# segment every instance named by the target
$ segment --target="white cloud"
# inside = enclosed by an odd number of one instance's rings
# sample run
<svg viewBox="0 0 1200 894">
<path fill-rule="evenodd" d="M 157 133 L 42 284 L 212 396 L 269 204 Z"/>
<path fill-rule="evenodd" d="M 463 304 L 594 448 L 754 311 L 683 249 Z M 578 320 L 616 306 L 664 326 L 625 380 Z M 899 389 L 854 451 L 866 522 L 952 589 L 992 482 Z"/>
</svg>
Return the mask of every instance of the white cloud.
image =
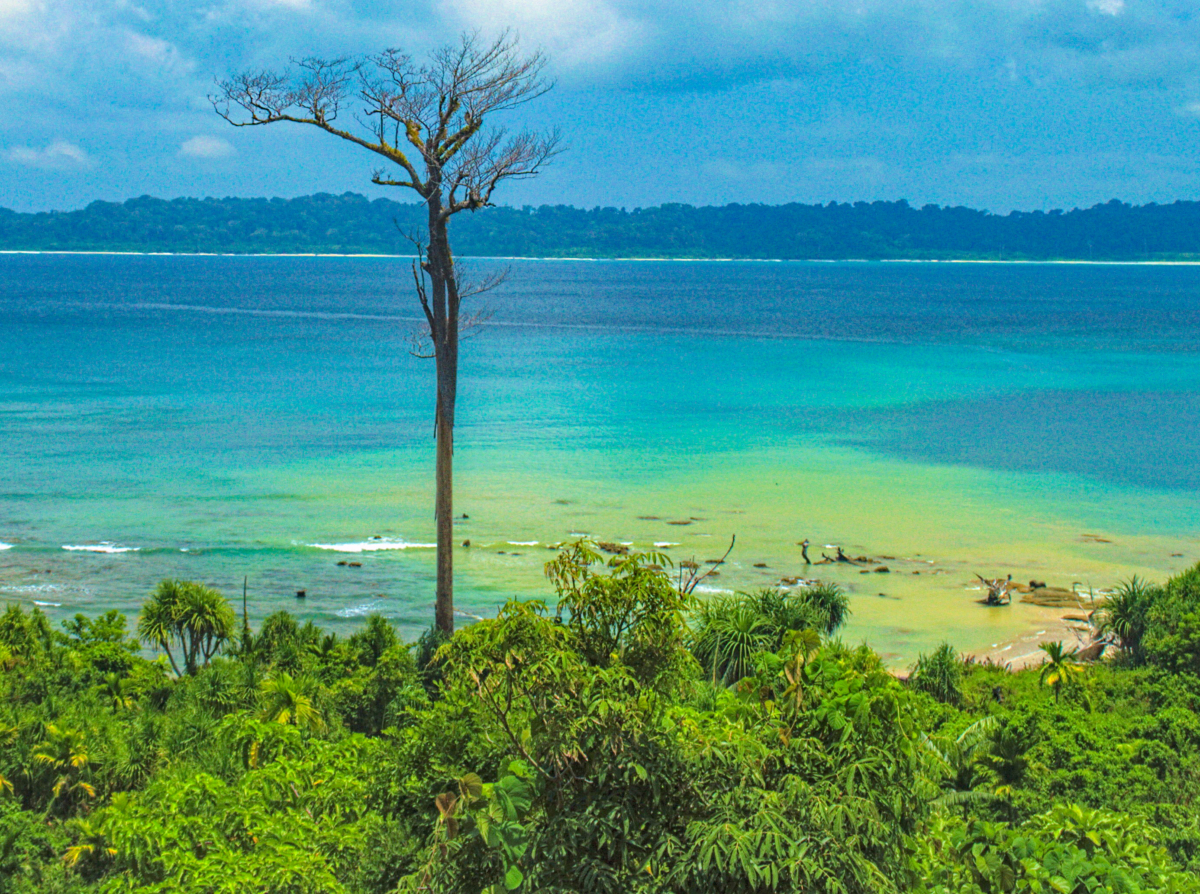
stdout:
<svg viewBox="0 0 1200 894">
<path fill-rule="evenodd" d="M 541 47 L 548 51 L 557 69 L 591 68 L 615 61 L 644 42 L 648 29 L 638 18 L 623 14 L 610 0 L 443 0 L 441 7 L 449 19 L 459 22 L 465 28 L 481 28 L 486 35 L 509 27 L 518 33 L 528 48 Z"/>
<path fill-rule="evenodd" d="M 11 161 L 25 166 L 48 169 L 57 169 L 86 167 L 91 164 L 91 159 L 83 149 L 76 145 L 59 139 L 40 149 L 25 146 L 9 148 L 4 155 Z"/>
<path fill-rule="evenodd" d="M 1125 9 L 1125 0 L 1088 0 L 1087 5 L 1088 9 L 1105 15 L 1114 16 L 1120 15 Z"/>
<path fill-rule="evenodd" d="M 223 139 L 202 135 L 191 138 L 182 143 L 179 152 L 180 156 L 202 159 L 217 159 L 230 157 L 235 154 L 235 149 L 230 143 Z"/>
</svg>

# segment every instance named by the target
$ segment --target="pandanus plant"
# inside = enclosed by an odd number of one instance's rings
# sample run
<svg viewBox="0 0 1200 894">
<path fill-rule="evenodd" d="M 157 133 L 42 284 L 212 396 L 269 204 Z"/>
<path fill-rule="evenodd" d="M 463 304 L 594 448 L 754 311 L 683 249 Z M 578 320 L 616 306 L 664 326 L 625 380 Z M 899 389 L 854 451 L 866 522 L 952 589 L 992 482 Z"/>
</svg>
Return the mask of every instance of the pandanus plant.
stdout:
<svg viewBox="0 0 1200 894">
<path fill-rule="evenodd" d="M 194 675 L 201 666 L 207 666 L 212 657 L 233 635 L 236 622 L 235 612 L 226 599 L 214 589 L 191 581 L 163 580 L 144 606 L 137 625 L 138 636 L 142 641 L 164 650 L 177 676 L 183 676 L 172 647 L 179 648 L 184 672 Z"/>
</svg>

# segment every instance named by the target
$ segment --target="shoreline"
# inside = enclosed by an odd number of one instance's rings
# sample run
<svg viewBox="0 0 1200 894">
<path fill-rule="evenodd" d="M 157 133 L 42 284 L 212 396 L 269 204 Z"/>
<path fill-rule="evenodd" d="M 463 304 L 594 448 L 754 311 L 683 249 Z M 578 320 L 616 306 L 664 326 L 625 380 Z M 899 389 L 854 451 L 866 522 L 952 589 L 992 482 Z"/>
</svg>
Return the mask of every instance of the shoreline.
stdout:
<svg viewBox="0 0 1200 894">
<path fill-rule="evenodd" d="M 1039 666 L 1044 662 L 1045 654 L 1040 645 L 1060 640 L 1068 648 L 1082 648 L 1090 644 L 1090 636 L 1084 634 L 1084 625 L 1077 621 L 1072 621 L 1060 615 L 1048 617 L 1036 624 L 1031 625 L 1026 632 L 983 649 L 961 652 L 964 658 L 975 663 L 999 665 L 1012 672 Z"/>
<path fill-rule="evenodd" d="M 661 257 L 624 256 L 610 257 L 568 256 L 525 256 L 461 255 L 465 259 L 483 261 L 511 261 L 621 263 L 635 262 L 658 263 L 837 264 L 869 265 L 874 264 L 927 264 L 934 265 L 957 264 L 1045 266 L 1051 265 L 1102 266 L 1200 266 L 1200 260 L 1097 260 L 1064 258 L 1054 259 L 922 258 L 821 258 Z M 414 260 L 415 255 L 368 252 L 255 252 L 120 250 L 94 249 L 57 250 L 53 249 L 0 249 L 0 255 L 105 256 L 162 257 L 295 258 L 329 258 Z"/>
</svg>

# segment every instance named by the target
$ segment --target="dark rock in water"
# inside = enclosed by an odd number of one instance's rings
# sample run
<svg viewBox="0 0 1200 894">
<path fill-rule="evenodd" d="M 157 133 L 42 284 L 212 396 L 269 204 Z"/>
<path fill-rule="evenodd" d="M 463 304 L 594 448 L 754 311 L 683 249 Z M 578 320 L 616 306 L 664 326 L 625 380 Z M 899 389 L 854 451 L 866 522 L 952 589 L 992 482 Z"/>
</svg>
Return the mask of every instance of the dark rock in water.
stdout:
<svg viewBox="0 0 1200 894">
<path fill-rule="evenodd" d="M 768 568 L 769 566 L 765 563 L 760 562 L 758 563 L 754 563 L 753 567 L 758 568 Z"/>
<path fill-rule="evenodd" d="M 707 572 L 707 577 L 719 577 L 720 573 L 714 570 Z"/>
<path fill-rule="evenodd" d="M 379 535 L 375 535 L 370 539 L 375 540 L 382 540 L 382 537 Z"/>
<path fill-rule="evenodd" d="M 497 551 L 497 554 L 501 555 L 505 555 L 508 553 L 505 551 Z"/>
<path fill-rule="evenodd" d="M 650 564 L 645 566 L 646 569 L 655 572 L 661 572 L 664 570 L 662 566 L 655 564 Z"/>
<path fill-rule="evenodd" d="M 888 566 L 880 566 L 872 570 L 876 573 L 890 573 L 890 570 Z"/>
<path fill-rule="evenodd" d="M 469 515 L 465 513 L 461 514 L 461 519 L 465 520 L 469 519 Z"/>
<path fill-rule="evenodd" d="M 472 540 L 468 539 L 462 542 L 462 546 L 464 547 L 468 547 L 468 549 L 471 545 L 471 541 Z"/>
<path fill-rule="evenodd" d="M 1169 556 L 1172 557 L 1183 557 L 1184 553 L 1173 553 Z"/>
<path fill-rule="evenodd" d="M 717 565 L 721 564 L 724 561 L 721 559 L 710 559 L 705 561 L 706 564 Z"/>
<path fill-rule="evenodd" d="M 691 560 L 683 560 L 679 562 L 679 567 L 685 569 L 694 571 L 698 569 L 698 564 Z"/>
<path fill-rule="evenodd" d="M 864 563 L 868 563 L 872 561 L 869 557 L 865 556 L 859 556 L 855 557 L 853 561 L 858 562 Z"/>
<path fill-rule="evenodd" d="M 863 574 L 870 574 L 872 570 L 868 569 L 863 569 L 858 573 Z"/>
<path fill-rule="evenodd" d="M 666 522 L 668 525 L 685 526 L 693 523 L 689 520 L 674 520 Z"/>
<path fill-rule="evenodd" d="M 348 564 L 346 560 L 341 560 L 336 563 L 337 566 L 345 566 Z"/>
<path fill-rule="evenodd" d="M 296 591 L 296 598 L 301 599 L 306 598 L 306 590 L 303 589 Z"/>
<path fill-rule="evenodd" d="M 602 541 L 597 543 L 597 547 L 601 550 L 610 554 L 617 555 L 625 555 L 629 553 L 629 548 L 622 544 Z"/>
<path fill-rule="evenodd" d="M 642 515 L 637 517 L 638 520 L 646 520 L 648 521 L 653 520 L 655 521 L 660 520 L 660 517 L 651 515 Z"/>
<path fill-rule="evenodd" d="M 781 579 L 781 583 L 788 586 L 794 586 L 798 584 L 799 579 L 795 577 L 786 577 Z"/>
<path fill-rule="evenodd" d="M 1028 585 L 1030 590 L 1045 589 L 1047 585 L 1044 581 L 1030 580 Z"/>
<path fill-rule="evenodd" d="M 349 567 L 356 567 L 354 568 L 362 567 L 362 563 L 357 561 L 353 561 L 355 562 L 350 562 L 348 563 Z"/>
<path fill-rule="evenodd" d="M 911 574 L 915 575 L 919 575 L 922 573 L 921 572 L 917 570 L 913 570 L 911 573 Z"/>
<path fill-rule="evenodd" d="M 1045 607 L 1078 608 L 1085 608 L 1084 600 L 1075 591 L 1057 587 L 1045 587 L 1021 596 L 1020 602 Z"/>
</svg>

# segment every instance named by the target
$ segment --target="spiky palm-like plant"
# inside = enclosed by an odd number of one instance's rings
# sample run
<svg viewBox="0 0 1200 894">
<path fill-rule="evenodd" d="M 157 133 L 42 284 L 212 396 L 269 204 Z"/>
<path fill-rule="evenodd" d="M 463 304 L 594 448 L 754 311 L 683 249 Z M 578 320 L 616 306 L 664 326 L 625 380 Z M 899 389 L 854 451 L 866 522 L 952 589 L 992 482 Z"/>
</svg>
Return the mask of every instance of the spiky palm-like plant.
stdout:
<svg viewBox="0 0 1200 894">
<path fill-rule="evenodd" d="M 961 700 L 961 686 L 964 673 L 963 662 L 958 653 L 950 643 L 943 643 L 930 654 L 921 653 L 911 671 L 908 682 L 912 687 L 928 693 L 943 703 L 957 705 Z"/>
<path fill-rule="evenodd" d="M 164 650 L 177 676 L 182 675 L 171 646 L 180 648 L 184 671 L 194 675 L 201 666 L 206 666 L 220 647 L 232 637 L 236 624 L 236 615 L 227 600 L 216 590 L 191 581 L 163 580 L 144 605 L 137 626 L 138 636 L 142 641 Z"/>
<path fill-rule="evenodd" d="M 1118 587 L 1110 596 L 1106 604 L 1096 612 L 1097 625 L 1100 635 L 1113 635 L 1119 647 L 1133 664 L 1141 664 L 1144 660 L 1142 642 L 1147 629 L 1149 609 L 1158 589 L 1135 575 Z"/>
<path fill-rule="evenodd" d="M 54 724 L 45 724 L 46 738 L 35 746 L 32 752 L 33 762 L 58 774 L 52 789 L 52 802 L 60 800 L 67 803 L 73 795 L 81 792 L 88 797 L 95 797 L 95 788 L 82 778 L 91 764 L 83 732 L 79 730 L 61 728 Z"/>
<path fill-rule="evenodd" d="M 709 673 L 714 683 L 719 682 L 729 685 L 750 674 L 754 655 L 770 649 L 776 637 L 776 629 L 751 601 L 743 597 L 726 597 L 713 600 L 702 607 L 698 614 L 698 629 L 694 649 L 696 657 Z"/>
<path fill-rule="evenodd" d="M 1066 650 L 1062 641 L 1041 643 L 1040 648 L 1047 654 L 1047 658 L 1040 671 L 1040 679 L 1042 683 L 1053 688 L 1056 702 L 1058 702 L 1063 688 L 1073 683 L 1083 673 L 1083 666 L 1076 661 L 1077 649 Z"/>
<path fill-rule="evenodd" d="M 269 721 L 292 725 L 311 732 L 318 732 L 324 729 L 324 722 L 318 709 L 314 706 L 311 698 L 302 691 L 302 685 L 285 672 L 281 672 L 263 682 L 261 686 L 265 701 L 262 717 Z"/>
</svg>

